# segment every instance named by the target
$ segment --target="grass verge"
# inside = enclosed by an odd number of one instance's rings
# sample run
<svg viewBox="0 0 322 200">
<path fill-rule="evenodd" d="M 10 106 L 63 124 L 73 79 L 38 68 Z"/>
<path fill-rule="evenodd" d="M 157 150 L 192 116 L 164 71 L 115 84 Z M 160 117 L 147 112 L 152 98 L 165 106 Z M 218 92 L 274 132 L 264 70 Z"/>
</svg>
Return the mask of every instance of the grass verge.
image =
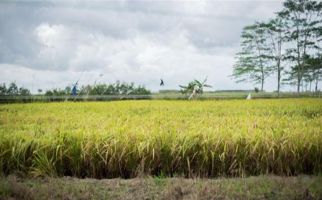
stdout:
<svg viewBox="0 0 322 200">
<path fill-rule="evenodd" d="M 243 178 L 194 179 L 172 178 L 154 178 L 116 179 L 80 179 L 68 177 L 58 178 L 20 178 L 16 176 L 9 176 L 0 178 L 0 199 L 98 199 L 165 199 L 169 200 L 174 199 L 322 199 L 322 176 L 306 176 L 302 175 L 294 177 L 268 176 L 262 176 Z"/>
</svg>

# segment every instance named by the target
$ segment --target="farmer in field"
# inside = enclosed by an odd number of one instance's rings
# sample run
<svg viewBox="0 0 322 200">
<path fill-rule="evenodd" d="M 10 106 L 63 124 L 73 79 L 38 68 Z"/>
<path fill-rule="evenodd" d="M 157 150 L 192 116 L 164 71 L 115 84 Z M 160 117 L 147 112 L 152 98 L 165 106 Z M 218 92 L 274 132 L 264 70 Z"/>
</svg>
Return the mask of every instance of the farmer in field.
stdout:
<svg viewBox="0 0 322 200">
<path fill-rule="evenodd" d="M 72 95 L 75 96 L 77 95 L 77 84 L 79 83 L 77 83 L 73 86 L 72 91 Z"/>
</svg>

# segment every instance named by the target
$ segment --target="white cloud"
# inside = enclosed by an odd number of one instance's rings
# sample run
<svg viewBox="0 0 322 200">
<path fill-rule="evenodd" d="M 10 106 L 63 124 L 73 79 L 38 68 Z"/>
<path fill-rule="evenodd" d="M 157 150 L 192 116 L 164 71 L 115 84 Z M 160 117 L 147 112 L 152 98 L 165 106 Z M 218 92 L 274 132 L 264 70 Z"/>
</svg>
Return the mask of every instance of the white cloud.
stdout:
<svg viewBox="0 0 322 200">
<path fill-rule="evenodd" d="M 81 84 L 93 83 L 100 73 L 104 74 L 100 81 L 105 82 L 112 82 L 116 80 L 131 81 L 142 84 L 154 90 L 159 89 L 158 84 L 161 77 L 165 79 L 166 88 L 178 88 L 178 84 L 184 84 L 195 78 L 202 79 L 207 75 L 210 84 L 214 85 L 215 89 L 237 89 L 253 87 L 252 85 L 237 85 L 228 77 L 232 72 L 235 54 L 238 49 L 239 38 L 242 27 L 257 20 L 267 19 L 282 7 L 279 1 L 161 1 L 155 2 L 135 1 L 103 2 L 69 1 L 65 2 L 25 3 L 0 3 L 0 9 L 6 10 L 0 16 L 0 25 L 6 29 L 0 29 L 0 43 L 2 47 L 0 51 L 0 77 L 1 81 L 9 82 L 15 80 L 22 83 L 27 87 L 31 87 L 36 83 L 43 88 L 63 87 L 79 79 Z M 273 89 L 275 84 L 268 84 L 268 88 Z"/>
</svg>

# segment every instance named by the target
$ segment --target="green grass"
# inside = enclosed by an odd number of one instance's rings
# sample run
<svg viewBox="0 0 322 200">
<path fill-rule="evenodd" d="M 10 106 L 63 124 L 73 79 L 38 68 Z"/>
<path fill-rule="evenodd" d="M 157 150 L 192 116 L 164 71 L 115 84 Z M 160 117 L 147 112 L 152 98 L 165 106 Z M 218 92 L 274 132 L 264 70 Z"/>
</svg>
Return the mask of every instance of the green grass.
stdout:
<svg viewBox="0 0 322 200">
<path fill-rule="evenodd" d="M 230 176 L 244 176 L 266 174 L 286 175 L 309 174 L 319 175 L 322 171 L 322 101 L 318 99 L 276 99 L 272 100 L 186 101 L 146 101 L 96 102 L 81 102 L 45 103 L 0 105 L 0 171 L 4 174 L 23 174 L 31 176 L 69 176 L 102 178 L 121 177 L 127 178 L 145 175 L 166 176 L 207 177 Z"/>
<path fill-rule="evenodd" d="M 322 177 L 303 176 L 291 177 L 262 176 L 243 178 L 239 178 L 199 179 L 165 178 L 155 181 L 155 178 L 116 179 L 80 179 L 68 177 L 58 178 L 21 178 L 14 176 L 0 178 L 0 199 L 33 199 L 37 200 L 48 199 L 116 199 L 124 200 L 141 199 L 165 199 L 169 200 L 182 199 L 190 200 L 195 199 L 296 199 L 300 200 L 305 199 L 322 199 Z"/>
</svg>

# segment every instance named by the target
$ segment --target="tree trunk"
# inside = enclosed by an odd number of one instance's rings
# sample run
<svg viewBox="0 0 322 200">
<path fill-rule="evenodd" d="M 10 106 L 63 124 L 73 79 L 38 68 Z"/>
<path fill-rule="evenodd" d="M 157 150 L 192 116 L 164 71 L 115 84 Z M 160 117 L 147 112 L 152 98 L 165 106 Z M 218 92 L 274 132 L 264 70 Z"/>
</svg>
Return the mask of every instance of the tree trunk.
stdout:
<svg viewBox="0 0 322 200">
<path fill-rule="evenodd" d="M 315 82 L 315 92 L 319 91 L 318 90 L 318 79 L 316 79 Z"/>
<path fill-rule="evenodd" d="M 278 74 L 277 79 L 277 91 L 279 97 L 280 89 L 280 85 L 281 73 L 280 64 L 280 60 L 278 60 L 277 67 L 277 72 L 278 72 L 277 76 Z"/>
<path fill-rule="evenodd" d="M 281 62 L 282 46 L 282 39 L 281 32 L 279 32 L 278 48 L 277 68 L 278 78 L 277 76 L 278 80 L 277 89 L 278 97 L 280 93 L 280 89 L 281 73 Z"/>
<path fill-rule="evenodd" d="M 301 60 L 300 62 L 301 56 L 300 48 L 299 35 L 299 28 L 297 24 L 297 39 L 296 37 L 297 43 L 297 62 L 298 66 L 297 73 L 297 93 L 300 93 L 301 77 L 300 73 L 301 65 Z"/>
<path fill-rule="evenodd" d="M 264 78 L 265 80 L 264 73 L 264 69 L 262 65 L 262 61 L 261 63 L 261 90 L 263 93 L 264 83 Z"/>
<path fill-rule="evenodd" d="M 280 90 L 280 77 L 281 79 L 280 74 L 280 70 L 278 70 L 278 85 L 277 92 L 279 96 Z"/>
<path fill-rule="evenodd" d="M 302 80 L 300 85 L 301 87 L 301 91 L 299 92 L 304 92 L 304 81 Z"/>
<path fill-rule="evenodd" d="M 298 78 L 297 83 L 297 93 L 300 93 L 300 88 L 301 82 L 300 78 Z"/>
</svg>

